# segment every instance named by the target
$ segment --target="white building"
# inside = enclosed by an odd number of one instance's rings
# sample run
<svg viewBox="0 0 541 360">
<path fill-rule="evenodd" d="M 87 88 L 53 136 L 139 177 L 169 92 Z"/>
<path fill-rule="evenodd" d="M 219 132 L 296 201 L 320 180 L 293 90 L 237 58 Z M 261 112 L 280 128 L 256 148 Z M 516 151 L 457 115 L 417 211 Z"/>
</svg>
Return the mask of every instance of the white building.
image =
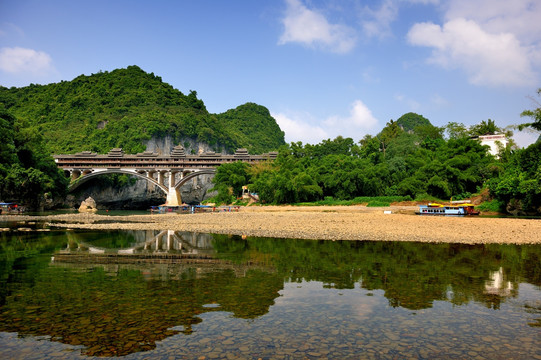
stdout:
<svg viewBox="0 0 541 360">
<path fill-rule="evenodd" d="M 482 145 L 487 145 L 490 147 L 489 152 L 496 157 L 499 151 L 499 146 L 501 146 L 505 148 L 509 141 L 507 140 L 506 135 L 502 134 L 495 134 L 493 135 L 487 135 L 479 136 L 478 138 Z"/>
</svg>

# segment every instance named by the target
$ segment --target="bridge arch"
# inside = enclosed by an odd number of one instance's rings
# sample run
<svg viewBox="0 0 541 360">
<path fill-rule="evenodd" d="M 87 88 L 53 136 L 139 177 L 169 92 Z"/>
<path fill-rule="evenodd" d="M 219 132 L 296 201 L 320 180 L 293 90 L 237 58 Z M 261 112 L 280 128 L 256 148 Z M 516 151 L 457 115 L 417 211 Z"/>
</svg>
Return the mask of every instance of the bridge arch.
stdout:
<svg viewBox="0 0 541 360">
<path fill-rule="evenodd" d="M 161 184 L 156 180 L 145 175 L 140 173 L 126 170 L 116 169 L 110 169 L 102 171 L 95 172 L 79 177 L 75 182 L 71 183 L 68 187 L 68 191 L 71 192 L 73 191 L 89 180 L 96 177 L 100 175 L 117 173 L 121 174 L 125 174 L 138 177 L 144 179 L 149 182 L 155 185 L 164 192 L 165 196 L 168 194 L 168 190 L 166 186 Z"/>
<path fill-rule="evenodd" d="M 200 175 L 213 175 L 217 172 L 216 171 L 215 169 L 206 169 L 204 170 L 196 171 L 189 174 L 183 177 L 179 182 L 175 184 L 174 188 L 178 190 L 183 185 L 190 180 Z"/>
</svg>

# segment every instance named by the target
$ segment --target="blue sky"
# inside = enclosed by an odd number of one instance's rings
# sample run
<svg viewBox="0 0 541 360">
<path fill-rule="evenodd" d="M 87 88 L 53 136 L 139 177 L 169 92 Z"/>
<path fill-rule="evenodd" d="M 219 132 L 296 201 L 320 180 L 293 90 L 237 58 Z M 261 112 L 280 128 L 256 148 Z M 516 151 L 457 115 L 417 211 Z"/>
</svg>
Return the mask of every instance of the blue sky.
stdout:
<svg viewBox="0 0 541 360">
<path fill-rule="evenodd" d="M 538 107 L 536 94 L 541 82 L 541 0 L 341 0 L 290 0 L 260 1 L 246 0 L 150 1 L 128 0 L 58 1 L 0 0 L 0 85 L 8 87 L 52 83 L 94 73 L 137 65 L 185 93 L 196 90 L 210 112 L 219 113 L 247 102 L 255 102 L 268 108 L 286 134 L 286 142 L 316 143 L 340 135 L 359 141 L 365 134 L 376 135 L 388 121 L 411 111 L 423 115 L 438 127 L 456 121 L 469 126 L 491 118 L 500 127 L 526 122 L 518 116 L 523 110 Z M 517 143 L 523 146 L 535 141 L 538 135 L 522 132 L 515 135 Z"/>
</svg>

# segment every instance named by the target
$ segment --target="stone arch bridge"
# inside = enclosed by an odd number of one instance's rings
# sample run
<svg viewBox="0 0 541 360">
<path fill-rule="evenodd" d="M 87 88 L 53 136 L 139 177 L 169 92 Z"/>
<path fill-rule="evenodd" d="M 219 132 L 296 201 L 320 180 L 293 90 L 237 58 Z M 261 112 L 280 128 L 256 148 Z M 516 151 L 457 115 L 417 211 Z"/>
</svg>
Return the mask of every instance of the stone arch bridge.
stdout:
<svg viewBox="0 0 541 360">
<path fill-rule="evenodd" d="M 189 180 L 201 175 L 214 174 L 219 165 L 232 162 L 241 161 L 250 163 L 274 159 L 278 156 L 276 152 L 259 155 L 250 155 L 246 149 L 239 149 L 232 155 L 210 152 L 194 155 L 187 155 L 184 151 L 183 146 L 175 146 L 169 155 L 161 155 L 151 152 L 145 152 L 134 155 L 124 154 L 121 148 L 115 148 L 103 155 L 88 151 L 81 152 L 73 155 L 53 155 L 57 166 L 65 171 L 66 175 L 70 176 L 72 180 L 68 191 L 73 191 L 87 181 L 99 175 L 115 173 L 132 175 L 143 179 L 155 185 L 167 195 L 166 205 L 177 206 L 181 204 L 180 187 Z"/>
</svg>

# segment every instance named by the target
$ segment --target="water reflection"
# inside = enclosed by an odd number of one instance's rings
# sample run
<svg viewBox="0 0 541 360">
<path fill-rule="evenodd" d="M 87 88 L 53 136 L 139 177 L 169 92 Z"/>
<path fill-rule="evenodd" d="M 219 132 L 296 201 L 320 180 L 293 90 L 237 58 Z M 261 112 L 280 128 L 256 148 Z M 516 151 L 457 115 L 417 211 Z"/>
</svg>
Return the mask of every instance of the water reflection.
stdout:
<svg viewBox="0 0 541 360">
<path fill-rule="evenodd" d="M 309 353 L 332 356 L 355 355 L 359 346 L 401 356 L 411 348 L 442 349 L 444 339 L 452 337 L 464 343 L 484 339 L 475 354 L 505 354 L 505 350 L 496 347 L 511 344 L 507 351 L 516 355 L 518 338 L 529 355 L 538 353 L 534 331 L 541 325 L 541 296 L 541 246 L 433 244 L 402 242 L 342 242 L 268 239 L 164 231 L 18 233 L 1 235 L 0 262 L 3 270 L 0 279 L 0 331 L 35 336 L 48 336 L 52 340 L 80 348 L 81 354 L 97 356 L 120 356 L 157 349 L 158 344 L 174 338 L 189 355 L 198 354 L 214 340 L 226 351 L 225 341 L 232 341 L 230 349 L 249 347 L 251 352 L 237 355 L 245 358 L 257 354 L 275 354 L 280 344 L 289 344 L 287 356 L 304 357 Z M 243 325 L 230 319 L 250 320 Z M 237 332 L 228 331 L 224 326 L 237 327 Z M 265 339 L 259 346 L 254 338 Z M 458 352 L 455 356 L 464 357 L 467 353 Z"/>
<path fill-rule="evenodd" d="M 91 233 L 67 233 L 68 242 L 65 248 L 55 252 L 51 260 L 51 265 L 58 267 L 86 269 L 93 269 L 98 266 L 110 274 L 117 274 L 122 270 L 136 270 L 140 272 L 145 280 L 182 280 L 190 278 L 201 278 L 210 273 L 227 272 L 232 272 L 236 278 L 246 277 L 249 272 L 257 270 L 267 273 L 272 273 L 276 270 L 269 264 L 256 261 L 232 261 L 217 254 L 214 248 L 215 237 L 210 234 L 165 230 L 161 231 L 126 231 L 121 233 L 124 238 L 112 237 L 117 241 L 108 241 L 98 240 L 92 237 Z"/>
<path fill-rule="evenodd" d="M 98 241 L 94 239 L 88 239 L 85 235 L 72 232 L 68 233 L 68 243 L 64 253 L 83 252 L 88 252 L 94 254 L 117 254 L 122 255 L 145 254 L 201 254 L 213 254 L 212 235 L 188 232 L 184 232 L 169 230 L 161 231 L 127 231 L 125 235 L 126 237 L 122 243 Z"/>
</svg>

